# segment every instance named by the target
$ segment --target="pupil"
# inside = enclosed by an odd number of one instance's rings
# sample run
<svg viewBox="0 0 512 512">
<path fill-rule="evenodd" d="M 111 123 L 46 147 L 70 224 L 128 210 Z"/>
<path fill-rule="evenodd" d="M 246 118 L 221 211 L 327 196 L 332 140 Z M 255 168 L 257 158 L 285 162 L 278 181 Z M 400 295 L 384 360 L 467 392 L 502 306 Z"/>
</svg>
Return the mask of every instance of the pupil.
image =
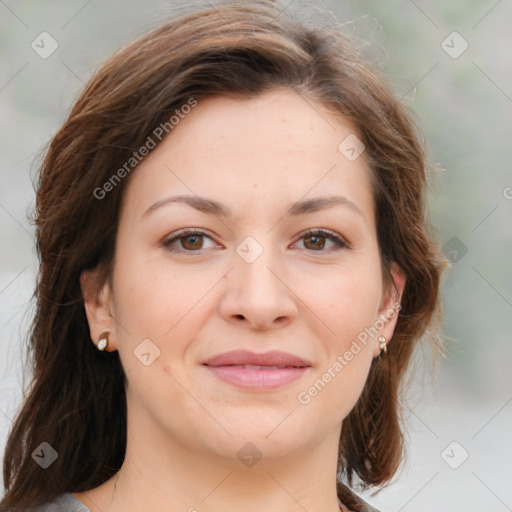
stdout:
<svg viewBox="0 0 512 512">
<path fill-rule="evenodd" d="M 185 244 L 189 246 L 188 248 L 192 248 L 195 249 L 200 248 L 202 244 L 200 242 L 200 236 L 194 235 L 192 235 L 185 238 Z"/>
<path fill-rule="evenodd" d="M 307 240 L 312 241 L 312 243 L 318 248 L 323 248 L 325 244 L 325 240 L 320 236 L 312 236 L 307 238 L 309 239 Z"/>
</svg>

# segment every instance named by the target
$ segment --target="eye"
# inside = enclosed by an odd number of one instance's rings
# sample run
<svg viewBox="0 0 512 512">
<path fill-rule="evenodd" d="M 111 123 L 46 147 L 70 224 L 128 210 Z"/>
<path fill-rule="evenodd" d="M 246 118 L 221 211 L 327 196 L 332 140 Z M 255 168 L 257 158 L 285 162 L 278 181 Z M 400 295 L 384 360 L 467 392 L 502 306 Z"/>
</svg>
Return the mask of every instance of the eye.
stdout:
<svg viewBox="0 0 512 512">
<path fill-rule="evenodd" d="M 343 248 L 350 248 L 349 244 L 340 236 L 334 232 L 324 229 L 311 229 L 302 235 L 300 241 L 303 241 L 304 248 L 317 252 L 326 252 L 331 249 L 336 248 L 340 249 Z M 330 247 L 325 245 L 329 243 L 332 244 Z"/>
<path fill-rule="evenodd" d="M 164 247 L 173 252 L 199 252 L 204 249 L 215 247 L 215 243 L 211 237 L 201 230 L 187 228 L 174 233 L 163 242 Z M 302 241 L 304 248 L 316 252 L 327 252 L 333 249 L 351 248 L 349 244 L 341 236 L 329 230 L 323 229 L 312 229 L 303 233 L 299 241 Z M 209 240 L 211 245 L 205 245 L 205 240 Z"/>
<path fill-rule="evenodd" d="M 162 244 L 171 251 L 180 252 L 198 252 L 203 249 L 214 247 L 216 245 L 211 238 L 203 231 L 192 229 L 184 229 L 174 234 L 171 238 L 166 239 Z M 209 246 L 205 246 L 205 239 L 210 240 L 213 244 Z"/>
</svg>

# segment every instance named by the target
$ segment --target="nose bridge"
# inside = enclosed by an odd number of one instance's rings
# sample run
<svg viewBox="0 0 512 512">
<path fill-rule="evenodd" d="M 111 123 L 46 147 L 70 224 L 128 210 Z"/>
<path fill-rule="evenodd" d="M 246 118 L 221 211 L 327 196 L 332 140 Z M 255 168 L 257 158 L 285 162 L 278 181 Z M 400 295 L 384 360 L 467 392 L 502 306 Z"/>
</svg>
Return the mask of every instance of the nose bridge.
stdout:
<svg viewBox="0 0 512 512">
<path fill-rule="evenodd" d="M 293 295 L 285 284 L 282 270 L 284 267 L 278 248 L 271 245 L 271 236 L 261 237 L 266 239 L 261 242 L 253 236 L 249 236 L 237 246 L 233 269 L 229 274 L 230 286 L 224 314 L 232 318 L 245 319 L 255 327 L 260 328 L 270 328 L 277 320 L 280 326 L 285 318 L 291 319 L 297 314 L 297 310 Z"/>
<path fill-rule="evenodd" d="M 261 243 L 251 236 L 240 243 L 236 250 L 238 257 L 235 266 L 237 274 L 239 274 L 241 289 L 256 299 L 261 298 L 260 295 L 266 296 L 268 301 L 272 299 L 277 295 L 284 293 L 284 286 L 276 276 L 282 266 L 279 260 L 279 254 L 277 249 L 272 245 L 271 236 L 267 236 Z"/>
</svg>

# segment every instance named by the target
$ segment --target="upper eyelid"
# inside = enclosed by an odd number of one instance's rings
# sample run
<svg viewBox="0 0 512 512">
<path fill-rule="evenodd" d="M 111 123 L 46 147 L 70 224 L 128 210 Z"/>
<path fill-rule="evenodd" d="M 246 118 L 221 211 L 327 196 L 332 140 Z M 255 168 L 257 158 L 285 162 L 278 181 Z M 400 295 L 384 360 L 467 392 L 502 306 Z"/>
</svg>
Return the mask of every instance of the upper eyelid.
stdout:
<svg viewBox="0 0 512 512">
<path fill-rule="evenodd" d="M 351 243 L 346 239 L 346 237 L 334 231 L 324 228 L 309 228 L 302 231 L 296 238 L 294 244 L 296 243 L 306 236 L 323 236 L 329 239 L 330 238 L 334 239 L 334 241 L 342 243 L 344 247 L 349 248 L 351 247 Z M 164 239 L 163 243 L 173 242 L 180 239 L 188 236 L 197 235 L 204 236 L 211 239 L 216 244 L 215 238 L 206 231 L 201 228 L 184 228 L 177 231 Z M 200 252 L 198 251 L 188 251 L 184 249 L 179 249 L 188 252 Z M 317 251 L 321 253 L 326 251 Z M 343 248 L 340 244 L 339 248 Z"/>
<path fill-rule="evenodd" d="M 197 235 L 204 236 L 211 239 L 213 241 L 215 241 L 213 236 L 206 231 L 200 228 L 183 228 L 163 238 L 162 243 L 166 243 L 172 241 L 178 240 L 184 238 L 188 236 Z"/>
</svg>

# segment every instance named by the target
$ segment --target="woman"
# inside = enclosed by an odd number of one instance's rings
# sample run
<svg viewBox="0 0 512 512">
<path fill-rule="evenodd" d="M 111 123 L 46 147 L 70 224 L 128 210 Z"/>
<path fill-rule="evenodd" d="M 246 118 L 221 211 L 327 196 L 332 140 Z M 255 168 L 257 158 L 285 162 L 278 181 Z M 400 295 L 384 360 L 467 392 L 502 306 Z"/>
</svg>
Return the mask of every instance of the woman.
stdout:
<svg viewBox="0 0 512 512">
<path fill-rule="evenodd" d="M 355 44 L 336 29 L 312 30 L 288 18 L 271 1 L 225 3 L 166 23 L 113 56 L 91 80 L 50 146 L 40 172 L 36 210 L 37 244 L 41 260 L 31 341 L 35 377 L 9 437 L 4 460 L 5 495 L 0 510 L 153 511 L 173 510 L 372 511 L 350 488 L 385 485 L 395 473 L 403 456 L 397 391 L 416 343 L 439 317 L 439 279 L 445 262 L 428 231 L 424 215 L 425 159 L 410 120 L 378 74 L 361 60 Z"/>
</svg>

